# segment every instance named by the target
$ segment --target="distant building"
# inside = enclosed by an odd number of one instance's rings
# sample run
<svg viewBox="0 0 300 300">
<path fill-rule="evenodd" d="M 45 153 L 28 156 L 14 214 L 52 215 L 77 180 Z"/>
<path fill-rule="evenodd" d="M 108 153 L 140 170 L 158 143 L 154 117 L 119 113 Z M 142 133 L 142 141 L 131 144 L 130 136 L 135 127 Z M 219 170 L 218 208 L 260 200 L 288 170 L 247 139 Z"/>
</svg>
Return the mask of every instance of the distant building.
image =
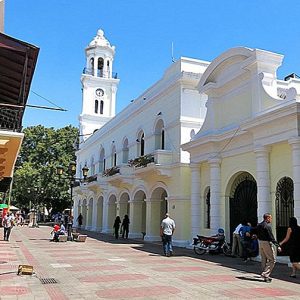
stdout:
<svg viewBox="0 0 300 300">
<path fill-rule="evenodd" d="M 81 140 L 77 154 L 77 177 L 82 177 L 80 171 L 86 165 L 89 169 L 88 181 L 75 189 L 74 210 L 75 217 L 82 212 L 85 229 L 112 233 L 113 221 L 118 214 L 121 218 L 127 213 L 130 218 L 130 237 L 141 237 L 143 231 L 146 235 L 144 239 L 152 241 L 159 240 L 159 224 L 165 212 L 169 212 L 176 221 L 175 244 L 184 246 L 197 234 L 209 235 L 217 232 L 218 227 L 224 228 L 228 237 L 238 223 L 245 219 L 256 225 L 266 211 L 274 215 L 274 229 L 278 237 L 282 236 L 286 229 L 289 217 L 294 215 L 300 219 L 300 105 L 300 81 L 294 73 L 282 80 L 277 79 L 276 72 L 283 59 L 282 55 L 261 50 L 241 47 L 230 49 L 209 63 L 204 61 L 182 57 L 167 69 L 161 79 L 130 103 L 123 111 L 115 115 L 116 92 L 119 81 L 112 71 L 114 49 L 105 38 L 101 30 L 86 49 L 86 68 L 81 78 L 83 87 L 83 106 L 80 121 Z"/>
</svg>

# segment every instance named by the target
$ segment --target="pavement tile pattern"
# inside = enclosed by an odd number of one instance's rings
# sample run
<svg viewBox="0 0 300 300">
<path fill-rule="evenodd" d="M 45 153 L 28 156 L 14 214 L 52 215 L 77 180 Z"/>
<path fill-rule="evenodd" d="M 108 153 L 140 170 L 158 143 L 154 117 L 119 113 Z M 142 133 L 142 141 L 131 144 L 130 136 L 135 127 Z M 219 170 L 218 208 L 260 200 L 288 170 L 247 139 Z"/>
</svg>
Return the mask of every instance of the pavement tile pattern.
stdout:
<svg viewBox="0 0 300 300">
<path fill-rule="evenodd" d="M 160 243 L 151 243 L 140 240 L 115 240 L 113 236 L 93 232 L 83 232 L 89 235 L 85 243 L 69 242 L 54 243 L 49 241 L 51 228 L 45 225 L 38 228 L 18 227 L 13 228 L 10 242 L 2 241 L 3 229 L 0 229 L 0 300 L 22 299 L 21 300 L 107 299 L 235 299 L 300 299 L 300 277 L 295 279 L 289 277 L 290 271 L 287 265 L 277 264 L 273 273 L 273 280 L 270 284 L 263 282 L 259 276 L 260 266 L 258 262 L 243 263 L 241 259 L 226 257 L 222 255 L 208 255 L 198 256 L 191 250 L 174 247 L 174 257 L 168 257 L 162 256 L 162 247 Z M 34 275 L 17 275 L 18 264 L 32 265 L 34 269 Z"/>
</svg>

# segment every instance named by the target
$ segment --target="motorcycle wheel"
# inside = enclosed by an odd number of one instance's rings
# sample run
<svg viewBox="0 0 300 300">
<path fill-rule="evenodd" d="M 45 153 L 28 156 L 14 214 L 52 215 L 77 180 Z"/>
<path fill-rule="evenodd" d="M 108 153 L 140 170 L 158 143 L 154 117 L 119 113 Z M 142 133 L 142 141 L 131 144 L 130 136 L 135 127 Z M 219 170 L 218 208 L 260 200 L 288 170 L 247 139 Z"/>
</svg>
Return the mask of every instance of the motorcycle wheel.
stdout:
<svg viewBox="0 0 300 300">
<path fill-rule="evenodd" d="M 198 243 L 198 244 L 194 246 L 194 252 L 198 255 L 202 255 L 207 251 L 204 249 L 199 247 L 201 247 L 205 246 L 201 243 Z"/>
<path fill-rule="evenodd" d="M 230 246 L 226 243 L 224 244 L 222 249 L 225 256 L 231 256 L 231 250 Z"/>
</svg>

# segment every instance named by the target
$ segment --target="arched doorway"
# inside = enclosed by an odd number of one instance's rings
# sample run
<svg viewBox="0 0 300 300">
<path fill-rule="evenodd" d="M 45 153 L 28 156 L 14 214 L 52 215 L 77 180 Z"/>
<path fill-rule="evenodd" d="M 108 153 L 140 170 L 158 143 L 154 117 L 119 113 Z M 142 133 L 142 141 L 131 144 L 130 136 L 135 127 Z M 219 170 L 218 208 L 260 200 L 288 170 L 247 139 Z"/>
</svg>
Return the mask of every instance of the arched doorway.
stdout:
<svg viewBox="0 0 300 300">
<path fill-rule="evenodd" d="M 283 177 L 278 181 L 276 189 L 276 230 L 277 240 L 281 241 L 284 239 L 289 223 L 289 218 L 294 216 L 294 187 L 293 180 L 288 177 Z"/>
<path fill-rule="evenodd" d="M 250 222 L 253 226 L 257 226 L 257 185 L 255 180 L 250 173 L 243 173 L 237 177 L 232 186 L 230 198 L 230 233 L 232 233 L 238 224 L 244 221 Z"/>
</svg>

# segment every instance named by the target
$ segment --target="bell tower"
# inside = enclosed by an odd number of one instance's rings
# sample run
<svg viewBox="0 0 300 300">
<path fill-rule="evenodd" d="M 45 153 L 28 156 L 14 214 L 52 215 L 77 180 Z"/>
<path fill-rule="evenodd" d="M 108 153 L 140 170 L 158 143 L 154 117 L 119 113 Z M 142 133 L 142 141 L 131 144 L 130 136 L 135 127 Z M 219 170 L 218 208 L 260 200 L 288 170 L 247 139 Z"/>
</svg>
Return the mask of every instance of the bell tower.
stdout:
<svg viewBox="0 0 300 300">
<path fill-rule="evenodd" d="M 95 37 L 89 44 L 85 50 L 86 58 L 86 65 L 81 76 L 82 90 L 82 111 L 79 117 L 80 136 L 81 136 L 80 140 L 83 141 L 91 135 L 96 130 L 100 128 L 112 118 L 115 116 L 116 97 L 117 89 L 119 82 L 116 73 L 113 73 L 113 62 L 115 51 L 115 47 L 110 45 L 109 41 L 104 37 L 104 32 L 100 29 Z"/>
</svg>

